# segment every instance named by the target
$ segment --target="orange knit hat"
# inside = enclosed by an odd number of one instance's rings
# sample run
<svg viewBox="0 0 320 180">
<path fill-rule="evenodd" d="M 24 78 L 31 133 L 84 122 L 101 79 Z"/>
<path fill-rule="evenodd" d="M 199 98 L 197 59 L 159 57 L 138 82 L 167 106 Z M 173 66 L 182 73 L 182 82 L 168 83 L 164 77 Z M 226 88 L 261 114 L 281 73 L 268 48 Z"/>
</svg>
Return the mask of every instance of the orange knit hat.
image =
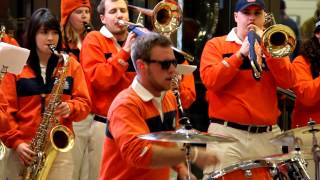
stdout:
<svg viewBox="0 0 320 180">
<path fill-rule="evenodd" d="M 63 27 L 66 23 L 68 18 L 72 12 L 76 9 L 80 7 L 86 6 L 87 7 L 91 10 L 90 0 L 61 0 L 61 18 L 60 25 Z"/>
</svg>

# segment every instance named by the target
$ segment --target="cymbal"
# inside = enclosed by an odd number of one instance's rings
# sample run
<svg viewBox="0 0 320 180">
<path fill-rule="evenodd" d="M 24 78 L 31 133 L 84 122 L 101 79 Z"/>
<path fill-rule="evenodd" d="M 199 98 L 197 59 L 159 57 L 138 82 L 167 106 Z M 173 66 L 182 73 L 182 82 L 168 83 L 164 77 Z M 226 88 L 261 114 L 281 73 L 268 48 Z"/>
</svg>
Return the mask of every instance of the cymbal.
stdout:
<svg viewBox="0 0 320 180">
<path fill-rule="evenodd" d="M 316 136 L 318 140 L 319 143 L 320 139 L 320 124 L 316 124 L 315 126 L 314 124 L 312 129 L 310 126 L 306 126 L 289 130 L 284 132 L 281 134 L 271 139 L 271 141 L 272 143 L 281 145 L 286 146 L 293 146 L 297 145 L 302 146 L 311 146 L 313 134 L 313 131 Z"/>
<path fill-rule="evenodd" d="M 294 151 L 291 151 L 286 154 L 278 154 L 270 156 L 263 158 L 265 160 L 276 162 L 286 161 L 287 160 L 291 159 L 295 157 L 300 157 L 306 160 L 311 160 L 313 159 L 312 154 L 311 152 L 302 151 L 298 151 L 292 150 Z"/>
<path fill-rule="evenodd" d="M 165 131 L 146 134 L 137 136 L 142 139 L 155 141 L 168 142 L 192 143 L 199 144 L 204 144 L 212 142 L 235 142 L 236 140 L 237 139 L 216 134 L 213 134 L 203 133 L 194 129 L 187 130 L 187 129 L 182 128 L 175 131 Z"/>
</svg>

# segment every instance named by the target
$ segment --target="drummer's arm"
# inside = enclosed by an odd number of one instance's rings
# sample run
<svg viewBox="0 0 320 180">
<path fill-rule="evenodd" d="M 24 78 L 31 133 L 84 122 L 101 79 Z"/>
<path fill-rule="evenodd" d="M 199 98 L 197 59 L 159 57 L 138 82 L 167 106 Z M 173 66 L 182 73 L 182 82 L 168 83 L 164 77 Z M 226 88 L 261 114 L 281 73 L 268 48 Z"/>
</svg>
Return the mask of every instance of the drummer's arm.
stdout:
<svg viewBox="0 0 320 180">
<path fill-rule="evenodd" d="M 178 175 L 178 179 L 180 180 L 184 180 L 188 178 L 188 170 L 186 165 L 184 164 L 186 163 L 181 163 L 179 164 L 178 164 L 172 167 L 177 173 Z M 195 175 L 194 177 L 194 174 L 191 173 L 191 180 L 195 180 L 197 179 Z"/>
<path fill-rule="evenodd" d="M 172 147 L 165 147 L 153 144 L 151 149 L 152 151 L 152 156 L 150 166 L 153 167 L 160 167 L 169 166 L 167 165 L 173 166 L 185 161 L 185 151 L 180 148 L 176 146 Z M 201 168 L 203 168 L 209 165 L 214 165 L 218 163 L 219 161 L 215 153 L 213 152 L 206 152 L 205 148 L 202 148 L 199 147 L 195 148 L 191 148 L 190 155 L 190 157 L 191 161 Z"/>
</svg>

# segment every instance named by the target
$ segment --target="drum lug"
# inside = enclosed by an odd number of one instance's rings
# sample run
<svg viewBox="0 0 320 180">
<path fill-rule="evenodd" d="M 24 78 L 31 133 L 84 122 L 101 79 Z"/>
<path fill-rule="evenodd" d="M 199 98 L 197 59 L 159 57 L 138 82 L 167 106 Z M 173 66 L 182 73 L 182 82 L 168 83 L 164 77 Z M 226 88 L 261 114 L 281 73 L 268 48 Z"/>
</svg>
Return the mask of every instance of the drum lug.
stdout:
<svg viewBox="0 0 320 180">
<path fill-rule="evenodd" d="M 278 174 L 279 173 L 277 169 L 273 167 L 274 168 L 270 168 L 270 173 L 272 177 L 276 177 Z"/>
<path fill-rule="evenodd" d="M 252 177 L 252 175 L 253 175 L 251 170 L 250 169 L 246 169 L 248 170 L 245 170 L 245 176 L 248 178 Z"/>
</svg>

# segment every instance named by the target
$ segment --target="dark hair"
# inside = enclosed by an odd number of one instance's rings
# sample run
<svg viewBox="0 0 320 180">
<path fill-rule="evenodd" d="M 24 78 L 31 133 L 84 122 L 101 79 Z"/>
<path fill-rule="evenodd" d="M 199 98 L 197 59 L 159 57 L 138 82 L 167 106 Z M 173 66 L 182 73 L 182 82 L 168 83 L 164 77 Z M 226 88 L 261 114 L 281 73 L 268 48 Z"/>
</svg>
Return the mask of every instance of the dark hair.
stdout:
<svg viewBox="0 0 320 180">
<path fill-rule="evenodd" d="M 311 68 L 312 77 L 315 78 L 319 76 L 320 68 L 320 44 L 318 38 L 314 35 L 312 38 L 303 43 L 300 50 L 300 54 L 306 58 L 309 62 L 311 64 L 310 68 Z"/>
<path fill-rule="evenodd" d="M 164 36 L 154 32 L 150 32 L 148 33 L 147 33 L 138 37 L 133 44 L 131 48 L 131 58 L 133 62 L 134 66 L 137 59 L 141 59 L 146 60 L 150 59 L 151 54 L 151 50 L 156 46 L 166 47 L 170 47 L 172 44 L 171 40 Z"/>
<path fill-rule="evenodd" d="M 101 0 L 97 7 L 97 11 L 99 15 L 103 15 L 105 12 L 105 1 L 107 0 Z M 128 6 L 128 1 L 127 0 L 122 0 L 127 4 Z M 111 0 L 109 1 L 114 2 L 118 1 L 120 0 Z"/>
<path fill-rule="evenodd" d="M 50 10 L 46 8 L 40 8 L 33 13 L 30 20 L 28 24 L 27 30 L 25 34 L 24 45 L 24 47 L 30 50 L 30 55 L 27 61 L 27 64 L 32 68 L 35 73 L 37 78 L 42 81 L 40 68 L 39 59 L 36 49 L 37 49 L 36 39 L 36 35 L 38 31 L 42 26 L 46 29 L 55 30 L 59 33 L 59 38 L 58 43 L 56 48 L 59 52 L 60 51 L 62 47 L 62 36 L 60 28 L 60 25 L 58 20 L 54 14 L 52 14 Z M 47 79 L 51 78 L 54 69 L 58 62 L 58 58 L 54 55 L 52 55 L 49 60 L 48 62 L 46 75 Z"/>
</svg>

